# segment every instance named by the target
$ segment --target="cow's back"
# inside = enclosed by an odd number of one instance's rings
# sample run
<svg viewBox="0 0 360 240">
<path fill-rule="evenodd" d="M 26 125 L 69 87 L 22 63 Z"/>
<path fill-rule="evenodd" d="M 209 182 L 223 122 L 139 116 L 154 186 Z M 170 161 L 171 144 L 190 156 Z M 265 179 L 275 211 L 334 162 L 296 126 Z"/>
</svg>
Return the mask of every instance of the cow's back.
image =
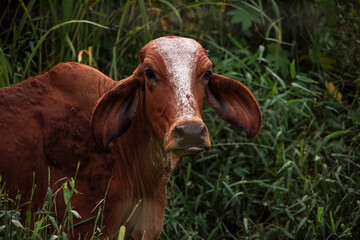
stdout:
<svg viewBox="0 0 360 240">
<path fill-rule="evenodd" d="M 1 141 L 0 148 L 0 174 L 6 183 L 6 188 L 9 190 L 12 197 L 19 191 L 32 188 L 32 176 L 34 171 L 46 172 L 45 160 L 42 147 L 43 143 L 42 131 L 41 130 L 43 124 L 42 113 L 44 98 L 47 94 L 47 87 L 43 80 L 43 76 L 37 76 L 14 86 L 0 89 L 0 137 Z M 22 199 L 29 200 L 29 190 L 26 195 L 24 193 Z"/>
<path fill-rule="evenodd" d="M 6 187 L 13 197 L 17 191 L 21 191 L 23 201 L 29 200 L 32 185 L 33 173 L 35 173 L 35 181 L 37 186 L 33 208 L 41 207 L 48 183 L 48 169 L 50 169 L 51 185 L 60 178 L 74 176 L 77 164 L 80 160 L 84 175 L 92 176 L 96 181 L 96 173 L 92 172 L 88 162 L 92 161 L 92 165 L 99 165 L 103 164 L 102 158 L 107 158 L 96 151 L 96 147 L 90 132 L 90 119 L 92 110 L 98 99 L 108 90 L 115 86 L 115 82 L 96 70 L 87 66 L 75 63 L 64 63 L 56 66 L 45 74 L 30 78 L 16 85 L 0 89 L 0 174 L 6 183 Z M 112 160 L 105 159 L 105 163 Z"/>
</svg>

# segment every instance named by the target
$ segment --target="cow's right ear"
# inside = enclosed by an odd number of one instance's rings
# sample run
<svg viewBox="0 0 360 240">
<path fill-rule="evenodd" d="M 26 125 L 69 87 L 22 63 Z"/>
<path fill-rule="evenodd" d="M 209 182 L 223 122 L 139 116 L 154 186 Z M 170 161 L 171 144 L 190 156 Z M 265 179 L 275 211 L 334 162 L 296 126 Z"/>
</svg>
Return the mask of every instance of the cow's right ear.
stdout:
<svg viewBox="0 0 360 240">
<path fill-rule="evenodd" d="M 91 121 L 91 129 L 97 144 L 106 150 L 110 142 L 114 139 L 122 135 L 130 126 L 133 118 L 135 114 L 141 93 L 141 82 L 137 78 L 130 77 L 122 81 L 115 87 L 103 95 L 98 101 L 93 111 Z"/>
<path fill-rule="evenodd" d="M 207 98 L 211 106 L 216 109 L 221 117 L 226 121 L 236 127 L 241 127 L 245 129 L 249 138 L 254 138 L 259 133 L 262 123 L 262 115 L 257 102 L 251 92 L 246 86 L 235 80 L 216 74 L 212 74 L 210 77 L 207 90 L 206 89 Z"/>
</svg>

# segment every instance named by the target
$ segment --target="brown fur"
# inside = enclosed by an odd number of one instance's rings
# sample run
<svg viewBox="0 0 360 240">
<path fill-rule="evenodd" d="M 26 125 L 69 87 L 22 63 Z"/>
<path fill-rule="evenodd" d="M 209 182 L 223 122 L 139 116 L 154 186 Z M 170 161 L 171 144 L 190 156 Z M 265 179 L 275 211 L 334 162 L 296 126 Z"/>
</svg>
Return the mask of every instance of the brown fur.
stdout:
<svg viewBox="0 0 360 240">
<path fill-rule="evenodd" d="M 166 188 L 169 178 L 183 156 L 192 153 L 182 151 L 174 152 L 178 147 L 174 127 L 187 122 L 203 124 L 200 118 L 205 92 L 210 103 L 224 119 L 233 124 L 245 128 L 249 137 L 255 137 L 259 131 L 262 121 L 260 111 L 255 99 L 247 88 L 236 81 L 214 74 L 210 79 L 211 85 L 202 80 L 203 73 L 212 68 L 204 50 L 199 54 L 195 73 L 191 83 L 196 101 L 196 115 L 200 117 L 195 120 L 176 120 L 173 105 L 175 89 L 166 84 L 167 72 L 162 70 L 165 65 L 161 58 L 148 43 L 140 53 L 140 64 L 132 76 L 117 83 L 91 67 L 75 63 L 63 63 L 56 66 L 46 73 L 29 79 L 17 85 L 0 89 L 0 135 L 2 142 L 0 146 L 0 174 L 6 182 L 6 186 L 12 197 L 19 191 L 23 201 L 29 201 L 32 184 L 32 176 L 35 172 L 36 191 L 32 203 L 32 209 L 36 210 L 42 205 L 48 184 L 55 192 L 67 178 L 74 177 L 78 161 L 80 166 L 76 181 L 76 189 L 80 192 L 72 197 L 72 205 L 84 220 L 97 214 L 91 211 L 104 197 L 109 184 L 104 213 L 104 237 L 113 237 L 139 201 L 139 206 L 126 226 L 128 235 L 140 240 L 145 231 L 145 239 L 157 239 L 161 232 L 166 202 Z M 94 220 L 75 227 L 75 235 L 89 238 L 94 226 Z M 160 84 L 148 81 L 144 75 L 144 69 L 150 65 L 160 80 Z M 56 206 L 61 217 L 66 205 L 59 194 Z M 204 136 L 204 150 L 210 147 L 207 130 Z M 48 167 L 50 171 L 50 182 L 48 183 Z M 220 81 L 225 81 L 224 87 Z"/>
</svg>

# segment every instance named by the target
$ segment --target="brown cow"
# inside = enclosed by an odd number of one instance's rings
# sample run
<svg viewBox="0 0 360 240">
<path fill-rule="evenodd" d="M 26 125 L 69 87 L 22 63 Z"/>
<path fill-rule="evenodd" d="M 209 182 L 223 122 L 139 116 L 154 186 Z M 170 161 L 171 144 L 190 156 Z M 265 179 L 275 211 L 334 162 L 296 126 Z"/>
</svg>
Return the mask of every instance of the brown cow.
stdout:
<svg viewBox="0 0 360 240">
<path fill-rule="evenodd" d="M 91 211 L 105 195 L 109 183 L 104 212 L 104 237 L 113 237 L 124 223 L 137 203 L 141 202 L 126 226 L 128 235 L 138 239 L 144 235 L 146 239 L 157 239 L 161 232 L 165 208 L 167 184 L 170 176 L 179 163 L 182 156 L 199 154 L 211 147 L 207 129 L 201 117 L 204 95 L 224 120 L 235 126 L 244 128 L 247 132 L 248 137 L 255 137 L 259 132 L 262 122 L 262 117 L 256 100 L 247 88 L 237 81 L 212 73 L 212 64 L 207 56 L 207 52 L 195 40 L 177 37 L 163 37 L 150 42 L 139 52 L 140 62 L 133 75 L 119 82 L 114 81 L 93 68 L 76 63 L 63 63 L 56 66 L 46 73 L 29 79 L 10 87 L 0 89 L 0 172 L 11 194 L 22 193 L 22 200 L 29 200 L 34 172 L 37 187 L 32 203 L 33 210 L 39 208 L 43 201 L 48 184 L 48 167 L 50 171 L 50 186 L 55 190 L 60 186 L 57 180 L 74 176 L 77 164 L 80 160 L 80 167 L 76 181 L 76 187 L 80 193 L 73 195 L 72 206 L 85 220 L 97 214 Z M 80 233 L 83 238 L 93 230 L 94 220 L 75 227 L 76 235 Z M 59 212 L 64 212 L 65 205 L 58 195 L 57 206 Z"/>
</svg>

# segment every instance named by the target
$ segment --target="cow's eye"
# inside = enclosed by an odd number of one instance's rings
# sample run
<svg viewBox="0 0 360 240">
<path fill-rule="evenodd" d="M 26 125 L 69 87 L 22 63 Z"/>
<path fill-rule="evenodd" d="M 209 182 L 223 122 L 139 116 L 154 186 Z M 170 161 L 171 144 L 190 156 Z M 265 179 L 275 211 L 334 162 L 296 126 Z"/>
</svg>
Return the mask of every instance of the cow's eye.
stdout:
<svg viewBox="0 0 360 240">
<path fill-rule="evenodd" d="M 203 76 L 203 80 L 204 80 L 208 81 L 211 75 L 212 75 L 212 71 L 207 71 Z"/>
<path fill-rule="evenodd" d="M 157 81 L 158 81 L 155 74 L 151 69 L 147 68 L 146 70 L 145 68 L 145 74 L 148 80 Z"/>
</svg>

